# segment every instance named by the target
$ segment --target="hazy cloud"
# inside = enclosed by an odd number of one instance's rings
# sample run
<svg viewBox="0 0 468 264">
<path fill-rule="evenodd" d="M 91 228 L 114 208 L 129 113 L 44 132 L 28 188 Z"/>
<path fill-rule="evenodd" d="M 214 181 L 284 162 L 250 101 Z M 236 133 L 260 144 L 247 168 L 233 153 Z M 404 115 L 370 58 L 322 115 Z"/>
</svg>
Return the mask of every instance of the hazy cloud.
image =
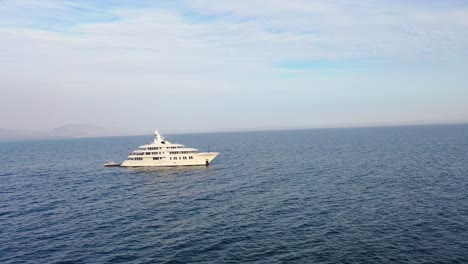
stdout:
<svg viewBox="0 0 468 264">
<path fill-rule="evenodd" d="M 398 85 L 411 89 L 425 85 L 427 95 L 438 93 L 442 88 L 448 95 L 447 103 L 460 104 L 457 98 L 467 94 L 467 78 L 460 75 L 468 55 L 468 7 L 455 1 L 440 4 L 424 1 L 201 1 L 140 2 L 136 5 L 118 1 L 11 1 L 0 1 L 0 72 L 2 96 L 0 102 L 2 126 L 13 128 L 48 128 L 69 123 L 83 123 L 116 124 L 120 127 L 142 126 L 146 129 L 161 125 L 176 130 L 204 130 L 242 127 L 307 126 L 354 123 L 341 115 L 355 110 L 355 123 L 396 122 L 411 121 L 403 114 L 415 105 L 440 114 L 440 107 L 422 98 L 414 98 L 402 106 L 403 110 L 390 114 L 391 104 L 376 104 L 373 115 L 366 114 L 367 108 L 359 109 L 369 101 L 381 102 L 377 94 L 369 97 L 360 90 L 371 86 L 390 97 L 409 96 L 388 84 L 395 69 L 405 68 L 405 72 L 397 72 L 396 76 L 408 80 Z M 467 107 L 454 110 L 447 106 L 446 114 L 433 121 L 459 121 L 468 119 Z M 413 120 L 432 120 L 424 111 L 414 111 Z M 355 95 L 340 91 L 344 88 L 353 90 Z M 431 84 L 425 83 L 424 78 L 431 78 Z M 458 78 L 457 82 L 450 82 L 450 78 Z M 431 75 L 421 77 L 421 72 Z"/>
</svg>

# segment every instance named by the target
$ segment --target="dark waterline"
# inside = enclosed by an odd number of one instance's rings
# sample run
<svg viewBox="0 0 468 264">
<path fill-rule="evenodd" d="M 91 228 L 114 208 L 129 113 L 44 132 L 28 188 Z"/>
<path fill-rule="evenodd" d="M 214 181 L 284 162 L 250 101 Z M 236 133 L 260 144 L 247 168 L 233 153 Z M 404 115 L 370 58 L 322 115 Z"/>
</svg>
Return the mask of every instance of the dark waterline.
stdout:
<svg viewBox="0 0 468 264">
<path fill-rule="evenodd" d="M 105 168 L 101 166 L 109 160 L 122 161 L 131 150 L 151 140 L 151 136 L 17 142 L 0 142 L 0 263 L 119 263 L 242 263 L 246 262 L 269 263 L 376 263 L 388 262 L 403 263 L 468 263 L 468 125 L 439 125 L 430 126 L 366 128 L 175 135 L 168 138 L 202 150 L 209 148 L 222 154 L 208 167 L 141 169 Z"/>
</svg>

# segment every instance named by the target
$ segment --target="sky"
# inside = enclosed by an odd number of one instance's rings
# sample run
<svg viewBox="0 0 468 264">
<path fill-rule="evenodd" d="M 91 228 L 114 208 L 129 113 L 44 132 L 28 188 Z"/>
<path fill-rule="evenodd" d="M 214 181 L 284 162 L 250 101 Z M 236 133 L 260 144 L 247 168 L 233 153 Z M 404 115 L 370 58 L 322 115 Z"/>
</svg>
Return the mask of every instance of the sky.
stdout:
<svg viewBox="0 0 468 264">
<path fill-rule="evenodd" d="M 156 129 L 174 132 L 231 131 L 244 130 L 468 122 L 468 1 L 335 0 L 257 0 L 219 1 L 215 0 L 169 1 L 109 1 L 0 0 L 0 128 L 36 130 L 45 130 L 64 125 L 78 123 L 152 131 Z"/>
</svg>

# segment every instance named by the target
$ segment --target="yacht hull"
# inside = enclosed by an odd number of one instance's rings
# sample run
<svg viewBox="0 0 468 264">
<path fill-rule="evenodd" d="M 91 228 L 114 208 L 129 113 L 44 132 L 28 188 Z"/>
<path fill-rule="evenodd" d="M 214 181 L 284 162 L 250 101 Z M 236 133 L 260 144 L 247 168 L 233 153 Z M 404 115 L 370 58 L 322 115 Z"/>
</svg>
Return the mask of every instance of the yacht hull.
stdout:
<svg viewBox="0 0 468 264">
<path fill-rule="evenodd" d="M 189 154 L 177 156 L 171 156 L 171 159 L 167 158 L 160 160 L 153 160 L 152 157 L 145 157 L 141 160 L 127 160 L 123 161 L 120 165 L 122 167 L 164 167 L 187 166 L 202 166 L 200 165 L 208 166 L 216 157 L 219 153 L 215 152 L 210 152 L 206 153 Z M 193 157 L 193 159 L 189 159 L 189 156 Z"/>
</svg>

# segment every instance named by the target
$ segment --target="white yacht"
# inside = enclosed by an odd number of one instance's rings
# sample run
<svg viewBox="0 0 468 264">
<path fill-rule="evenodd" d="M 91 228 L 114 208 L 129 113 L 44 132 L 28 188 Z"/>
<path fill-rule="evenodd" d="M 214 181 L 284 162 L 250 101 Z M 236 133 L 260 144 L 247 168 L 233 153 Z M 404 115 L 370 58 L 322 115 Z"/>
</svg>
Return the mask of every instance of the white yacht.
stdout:
<svg viewBox="0 0 468 264">
<path fill-rule="evenodd" d="M 164 138 L 158 131 L 155 131 L 155 139 L 149 144 L 140 146 L 138 150 L 132 151 L 126 160 L 121 163 L 120 166 L 125 167 L 135 167 L 164 166 L 183 166 L 204 165 L 208 166 L 211 162 L 219 153 L 215 152 L 200 152 L 196 149 L 192 148 L 188 148 L 181 144 L 173 144 L 166 140 Z"/>
</svg>

